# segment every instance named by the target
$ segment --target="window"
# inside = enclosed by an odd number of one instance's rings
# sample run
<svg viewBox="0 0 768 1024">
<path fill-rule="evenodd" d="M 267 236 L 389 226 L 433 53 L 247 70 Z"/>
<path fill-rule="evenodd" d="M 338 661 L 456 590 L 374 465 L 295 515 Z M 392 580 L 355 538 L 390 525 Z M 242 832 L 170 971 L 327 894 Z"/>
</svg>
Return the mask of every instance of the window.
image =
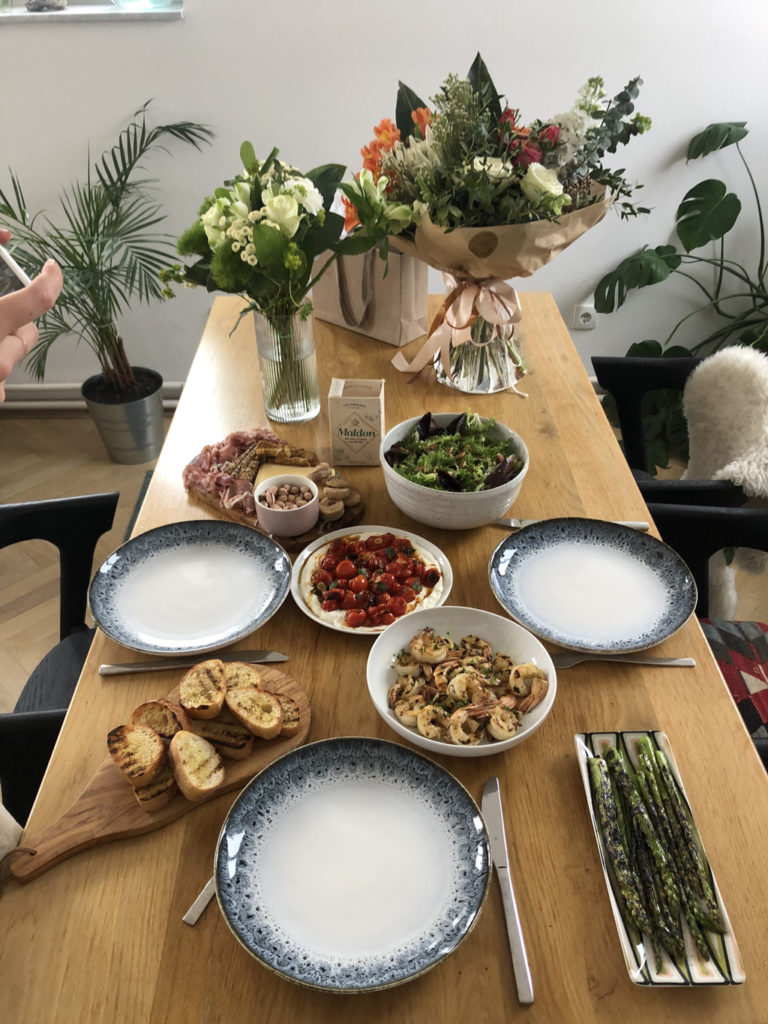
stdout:
<svg viewBox="0 0 768 1024">
<path fill-rule="evenodd" d="M 14 23 L 54 22 L 67 23 L 74 21 L 90 21 L 111 19 L 130 21 L 142 19 L 161 20 L 179 19 L 183 17 L 183 0 L 106 0 L 69 0 L 64 9 L 54 9 L 58 0 L 48 0 L 45 9 L 29 11 L 25 0 L 0 0 L 0 20 L 8 19 Z M 46 0 L 32 0 L 33 4 L 43 4 Z"/>
</svg>

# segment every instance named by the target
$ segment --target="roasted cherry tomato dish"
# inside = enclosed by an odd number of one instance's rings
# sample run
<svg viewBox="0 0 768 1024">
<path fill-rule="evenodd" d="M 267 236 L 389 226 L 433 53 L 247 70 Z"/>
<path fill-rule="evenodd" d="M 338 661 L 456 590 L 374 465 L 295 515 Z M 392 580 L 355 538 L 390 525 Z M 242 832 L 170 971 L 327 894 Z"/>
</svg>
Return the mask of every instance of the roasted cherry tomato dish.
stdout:
<svg viewBox="0 0 768 1024">
<path fill-rule="evenodd" d="M 442 586 L 442 573 L 438 567 L 426 561 L 407 537 L 386 533 L 382 534 L 351 534 L 335 540 L 319 553 L 317 566 L 312 569 L 310 577 L 311 594 L 325 614 L 343 613 L 343 624 L 350 628 L 373 628 L 387 626 L 406 613 L 423 604 L 426 598 Z"/>
</svg>

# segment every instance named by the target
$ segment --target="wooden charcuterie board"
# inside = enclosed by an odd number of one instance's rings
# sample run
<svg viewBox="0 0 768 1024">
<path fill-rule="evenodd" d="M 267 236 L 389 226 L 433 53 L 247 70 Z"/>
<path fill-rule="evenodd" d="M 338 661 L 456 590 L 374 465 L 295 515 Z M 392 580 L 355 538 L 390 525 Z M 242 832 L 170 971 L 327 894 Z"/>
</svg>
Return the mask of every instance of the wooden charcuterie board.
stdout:
<svg viewBox="0 0 768 1024">
<path fill-rule="evenodd" d="M 30 881 L 70 856 L 90 847 L 156 830 L 194 810 L 200 804 L 189 802 L 179 792 L 167 806 L 151 814 L 139 806 L 130 783 L 119 771 L 108 755 L 74 804 L 59 818 L 39 834 L 24 837 L 23 844 L 9 860 L 8 871 L 21 882 Z M 224 759 L 226 771 L 224 782 L 206 801 L 242 787 L 270 763 L 303 743 L 309 733 L 311 713 L 308 695 L 289 675 L 268 666 L 259 666 L 263 689 L 286 694 L 297 702 L 302 726 L 296 735 L 267 741 L 255 739 L 253 752 L 243 760 Z M 178 686 L 166 698 L 172 700 L 178 699 Z"/>
<path fill-rule="evenodd" d="M 321 518 L 312 529 L 298 536 L 287 537 L 268 534 L 287 551 L 291 553 L 300 551 L 325 533 L 355 525 L 362 521 L 365 511 L 365 503 L 361 500 L 358 504 L 346 508 L 340 520 L 328 521 Z M 188 491 L 190 497 L 217 510 L 231 520 L 264 533 L 255 514 L 246 513 L 237 507 L 225 508 L 215 496 L 192 491 Z"/>
</svg>

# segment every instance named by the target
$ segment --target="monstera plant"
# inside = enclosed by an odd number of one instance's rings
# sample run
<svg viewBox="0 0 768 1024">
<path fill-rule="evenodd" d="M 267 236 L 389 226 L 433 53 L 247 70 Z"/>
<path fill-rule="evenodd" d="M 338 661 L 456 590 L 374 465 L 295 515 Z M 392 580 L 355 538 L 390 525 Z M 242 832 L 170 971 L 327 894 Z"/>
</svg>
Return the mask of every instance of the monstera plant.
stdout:
<svg viewBox="0 0 768 1024">
<path fill-rule="evenodd" d="M 737 343 L 768 351 L 768 305 L 766 237 L 759 191 L 740 144 L 749 133 L 745 122 L 713 123 L 691 140 L 685 158 L 690 161 L 734 145 L 746 174 L 755 209 L 749 215 L 751 228 L 755 233 L 755 263 L 750 268 L 726 250 L 726 237 L 736 225 L 742 213 L 742 201 L 721 179 L 704 179 L 687 192 L 677 210 L 675 230 L 678 244 L 647 246 L 627 258 L 599 281 L 594 298 L 596 311 L 609 314 L 625 304 L 631 291 L 657 285 L 673 277 L 687 280 L 699 301 L 671 328 L 663 340 L 643 340 L 632 344 L 626 354 L 630 356 L 672 357 L 706 355 L 726 345 Z M 668 449 L 680 446 L 685 453 L 686 438 L 679 394 L 658 391 L 647 396 L 647 442 L 659 465 L 666 465 Z M 691 345 L 682 345 L 676 337 L 681 328 L 693 321 L 701 323 L 701 337 Z"/>
</svg>

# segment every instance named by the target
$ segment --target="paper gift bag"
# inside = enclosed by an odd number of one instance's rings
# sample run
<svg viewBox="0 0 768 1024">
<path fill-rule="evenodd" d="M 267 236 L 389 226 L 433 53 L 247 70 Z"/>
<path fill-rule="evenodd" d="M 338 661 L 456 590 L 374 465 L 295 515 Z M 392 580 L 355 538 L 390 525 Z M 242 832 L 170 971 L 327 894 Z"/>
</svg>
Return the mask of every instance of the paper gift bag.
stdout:
<svg viewBox="0 0 768 1024">
<path fill-rule="evenodd" d="M 313 309 L 315 317 L 398 347 L 405 345 L 427 332 L 427 266 L 423 261 L 389 249 L 388 270 L 385 276 L 386 265 L 374 251 L 355 256 L 345 256 L 337 259 L 313 287 L 312 294 Z"/>
</svg>

